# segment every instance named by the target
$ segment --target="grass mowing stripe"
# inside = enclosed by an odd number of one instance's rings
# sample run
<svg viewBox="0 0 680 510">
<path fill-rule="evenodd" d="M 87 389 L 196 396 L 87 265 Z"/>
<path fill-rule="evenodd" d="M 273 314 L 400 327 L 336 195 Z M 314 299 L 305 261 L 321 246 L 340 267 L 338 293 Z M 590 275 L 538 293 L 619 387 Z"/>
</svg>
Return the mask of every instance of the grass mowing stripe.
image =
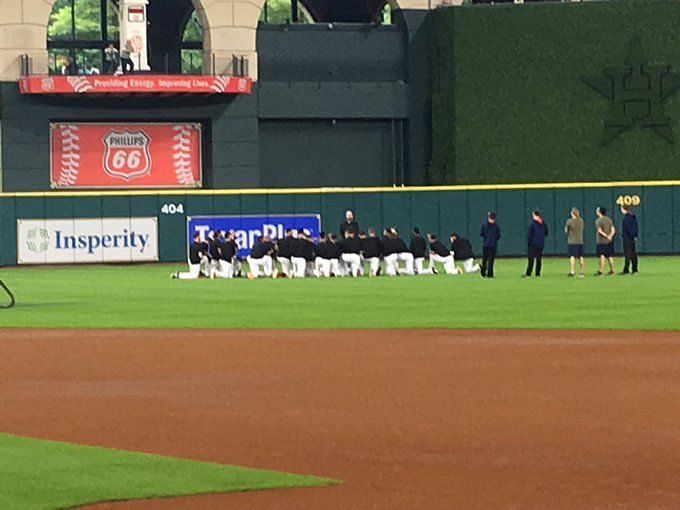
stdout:
<svg viewBox="0 0 680 510">
<path fill-rule="evenodd" d="M 0 327 L 65 328 L 261 328 L 284 329 L 333 328 L 485 328 L 680 330 L 680 315 L 676 312 L 680 285 L 680 257 L 642 257 L 640 274 L 635 276 L 593 277 L 595 259 L 589 259 L 587 276 L 584 280 L 566 278 L 567 264 L 566 259 L 546 259 L 542 279 L 520 279 L 526 263 L 522 260 L 498 260 L 496 280 L 483 280 L 477 275 L 284 280 L 216 280 L 187 281 L 169 280 L 169 273 L 183 266 L 158 265 L 4 269 L 1 276 L 15 293 L 18 305 L 12 310 L 0 310 Z"/>
<path fill-rule="evenodd" d="M 340 483 L 329 479 L 200 462 L 140 453 L 25 438 L 0 433 L 0 507 L 4 510 L 51 510 L 107 501 L 168 497 L 212 493 L 321 486 Z"/>
</svg>

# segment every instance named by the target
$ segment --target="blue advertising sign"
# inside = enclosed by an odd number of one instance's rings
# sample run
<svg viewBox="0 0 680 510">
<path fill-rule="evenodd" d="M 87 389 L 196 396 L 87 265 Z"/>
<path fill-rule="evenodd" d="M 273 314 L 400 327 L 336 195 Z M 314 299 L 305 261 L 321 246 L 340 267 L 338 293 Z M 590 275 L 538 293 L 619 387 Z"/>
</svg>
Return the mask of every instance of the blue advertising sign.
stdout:
<svg viewBox="0 0 680 510">
<path fill-rule="evenodd" d="M 286 229 L 305 230 L 314 238 L 318 238 L 320 230 L 321 218 L 319 214 L 298 215 L 224 216 L 212 216 L 188 217 L 188 242 L 189 244 L 197 231 L 203 240 L 216 230 L 227 231 L 234 231 L 239 248 L 238 257 L 247 257 L 257 237 L 267 235 L 274 239 L 280 239 L 284 237 Z"/>
</svg>

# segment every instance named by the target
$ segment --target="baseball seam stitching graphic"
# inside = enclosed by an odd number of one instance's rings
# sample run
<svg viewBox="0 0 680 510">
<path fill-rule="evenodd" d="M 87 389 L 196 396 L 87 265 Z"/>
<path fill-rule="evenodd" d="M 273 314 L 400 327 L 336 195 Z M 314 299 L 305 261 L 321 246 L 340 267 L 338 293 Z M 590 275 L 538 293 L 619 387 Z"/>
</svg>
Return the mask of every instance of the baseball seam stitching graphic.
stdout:
<svg viewBox="0 0 680 510">
<path fill-rule="evenodd" d="M 173 162 L 178 183 L 187 186 L 195 186 L 196 182 L 193 175 L 192 166 L 192 155 L 191 136 L 192 132 L 187 125 L 179 125 L 172 128 L 176 133 L 173 137 L 175 142 L 173 145 Z"/>
<path fill-rule="evenodd" d="M 57 187 L 69 187 L 75 185 L 78 175 L 80 167 L 80 156 L 79 152 L 80 148 L 80 138 L 77 133 L 79 127 L 72 125 L 66 125 L 60 129 L 62 149 L 60 172 L 57 182 Z"/>
<path fill-rule="evenodd" d="M 93 87 L 85 77 L 67 77 L 68 83 L 74 88 L 75 92 L 80 93 L 87 92 L 93 89 Z"/>
</svg>

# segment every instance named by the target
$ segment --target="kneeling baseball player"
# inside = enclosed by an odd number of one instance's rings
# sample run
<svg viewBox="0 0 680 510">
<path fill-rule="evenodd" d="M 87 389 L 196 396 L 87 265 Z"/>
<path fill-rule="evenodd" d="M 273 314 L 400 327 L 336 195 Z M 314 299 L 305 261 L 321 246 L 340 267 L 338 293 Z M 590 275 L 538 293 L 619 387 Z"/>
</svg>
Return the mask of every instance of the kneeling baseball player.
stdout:
<svg viewBox="0 0 680 510">
<path fill-rule="evenodd" d="M 328 277 L 335 276 L 338 270 L 338 261 L 336 258 L 336 248 L 334 244 L 331 240 L 331 234 L 325 235 L 322 231 L 320 234 L 320 239 L 315 249 L 315 265 L 314 274 L 318 277 Z"/>
<path fill-rule="evenodd" d="M 450 237 L 451 245 L 451 252 L 453 253 L 455 261 L 460 261 L 463 266 L 463 271 L 466 273 L 475 273 L 480 271 L 480 266 L 474 262 L 474 254 L 470 241 L 461 237 L 455 232 L 453 232 Z"/>
<path fill-rule="evenodd" d="M 250 280 L 259 278 L 261 272 L 266 277 L 276 276 L 273 271 L 273 259 L 274 247 L 268 235 L 263 237 L 258 237 L 251 249 L 251 253 L 247 259 L 250 269 L 247 275 Z"/>
<path fill-rule="evenodd" d="M 280 264 L 283 275 L 289 278 L 293 276 L 292 272 L 291 261 L 292 250 L 294 243 L 293 232 L 291 228 L 285 230 L 285 237 L 277 241 L 277 248 L 276 252 L 277 258 Z"/>
<path fill-rule="evenodd" d="M 394 227 L 385 231 L 385 236 L 383 240 L 384 252 L 384 257 L 387 276 L 395 276 L 400 274 L 413 275 L 414 260 L 413 255 L 408 249 L 404 241 L 399 237 L 398 232 Z M 400 262 L 404 262 L 404 271 L 400 270 L 399 266 Z"/>
<path fill-rule="evenodd" d="M 369 228 L 368 233 L 368 237 L 362 240 L 362 252 L 363 258 L 369 263 L 369 276 L 374 277 L 379 275 L 381 270 L 380 267 L 380 262 L 383 249 L 383 244 L 378 237 L 375 228 Z"/>
<path fill-rule="evenodd" d="M 414 258 L 414 272 L 418 275 L 426 274 L 424 267 L 424 263 L 426 255 L 427 247 L 425 240 L 422 236 L 418 227 L 414 227 L 412 231 L 412 236 L 409 248 Z"/>
<path fill-rule="evenodd" d="M 362 272 L 361 256 L 362 242 L 356 235 L 354 231 L 349 228 L 345 233 L 346 237 L 340 242 L 342 249 L 342 254 L 341 258 L 347 267 L 351 276 L 356 277 L 361 276 Z"/>
<path fill-rule="evenodd" d="M 201 240 L 199 233 L 194 233 L 193 240 L 189 247 L 189 272 L 176 272 L 171 275 L 171 278 L 176 279 L 197 279 L 202 275 L 206 277 L 210 277 L 210 260 L 208 254 L 209 247 L 207 243 Z"/>
<path fill-rule="evenodd" d="M 430 270 L 436 274 L 436 267 L 435 263 L 443 264 L 446 274 L 453 275 L 459 274 L 458 270 L 455 266 L 454 257 L 452 253 L 440 242 L 435 234 L 428 234 L 428 240 L 430 244 Z"/>
</svg>

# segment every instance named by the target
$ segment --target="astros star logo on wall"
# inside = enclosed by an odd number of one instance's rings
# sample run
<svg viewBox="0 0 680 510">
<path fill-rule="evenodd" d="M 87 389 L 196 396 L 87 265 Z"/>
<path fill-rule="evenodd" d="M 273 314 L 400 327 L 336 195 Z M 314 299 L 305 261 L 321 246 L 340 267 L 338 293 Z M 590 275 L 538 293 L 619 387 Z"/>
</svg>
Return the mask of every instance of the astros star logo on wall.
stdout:
<svg viewBox="0 0 680 510">
<path fill-rule="evenodd" d="M 642 128 L 649 128 L 669 142 L 674 144 L 674 137 L 670 119 L 665 112 L 665 101 L 680 88 L 680 74 L 673 72 L 671 65 L 661 64 L 649 64 L 644 52 L 641 40 L 637 35 L 629 43 L 626 57 L 622 66 L 605 68 L 598 76 L 580 76 L 581 80 L 601 95 L 610 100 L 610 107 L 604 121 L 604 131 L 601 144 L 606 145 L 621 134 L 635 126 Z"/>
</svg>

